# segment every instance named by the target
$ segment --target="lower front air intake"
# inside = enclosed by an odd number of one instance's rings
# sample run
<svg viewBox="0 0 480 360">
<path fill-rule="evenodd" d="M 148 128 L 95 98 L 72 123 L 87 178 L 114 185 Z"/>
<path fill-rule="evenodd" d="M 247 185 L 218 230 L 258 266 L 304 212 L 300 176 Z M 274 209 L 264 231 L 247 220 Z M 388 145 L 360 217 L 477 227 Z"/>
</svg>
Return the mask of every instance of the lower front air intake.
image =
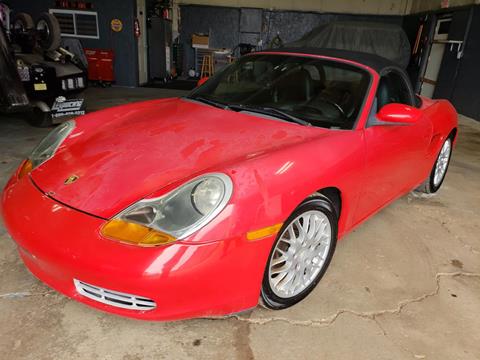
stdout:
<svg viewBox="0 0 480 360">
<path fill-rule="evenodd" d="M 124 293 L 103 288 L 86 283 L 76 279 L 74 279 L 74 284 L 78 293 L 90 299 L 113 306 L 126 309 L 143 311 L 155 309 L 157 304 L 153 300 L 140 296 Z"/>
</svg>

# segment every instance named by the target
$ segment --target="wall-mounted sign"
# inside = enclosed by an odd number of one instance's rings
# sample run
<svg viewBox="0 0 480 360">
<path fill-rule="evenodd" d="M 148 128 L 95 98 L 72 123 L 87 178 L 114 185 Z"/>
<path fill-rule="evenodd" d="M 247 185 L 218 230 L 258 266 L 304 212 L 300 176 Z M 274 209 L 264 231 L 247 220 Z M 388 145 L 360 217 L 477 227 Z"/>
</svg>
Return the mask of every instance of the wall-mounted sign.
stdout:
<svg viewBox="0 0 480 360">
<path fill-rule="evenodd" d="M 112 19 L 111 22 L 111 27 L 112 31 L 117 32 L 121 32 L 123 28 L 123 24 L 121 20 L 119 19 Z"/>
</svg>

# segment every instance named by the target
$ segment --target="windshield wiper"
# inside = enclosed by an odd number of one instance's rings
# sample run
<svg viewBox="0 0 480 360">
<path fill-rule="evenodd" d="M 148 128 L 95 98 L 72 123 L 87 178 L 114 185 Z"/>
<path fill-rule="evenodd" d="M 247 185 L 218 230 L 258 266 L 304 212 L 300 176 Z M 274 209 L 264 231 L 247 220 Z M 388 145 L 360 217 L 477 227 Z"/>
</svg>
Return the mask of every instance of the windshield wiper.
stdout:
<svg viewBox="0 0 480 360">
<path fill-rule="evenodd" d="M 280 118 L 288 121 L 307 126 L 311 126 L 310 122 L 304 120 L 289 114 L 277 108 L 271 107 L 262 107 L 250 106 L 239 104 L 229 104 L 226 109 L 229 109 L 235 111 L 244 111 L 255 112 Z"/>
<path fill-rule="evenodd" d="M 262 107 L 250 106 L 239 104 L 227 104 L 223 103 L 201 96 L 187 96 L 183 98 L 191 100 L 197 101 L 216 107 L 226 110 L 241 111 L 246 111 L 260 113 L 266 115 L 277 117 L 288 121 L 307 126 L 311 126 L 311 123 L 304 120 L 296 117 L 285 112 L 277 108 L 269 107 Z"/>
<path fill-rule="evenodd" d="M 216 107 L 223 109 L 227 109 L 228 107 L 226 104 L 212 100 L 208 98 L 201 96 L 196 96 L 194 97 L 190 96 L 186 96 L 183 98 L 200 102 Z"/>
</svg>

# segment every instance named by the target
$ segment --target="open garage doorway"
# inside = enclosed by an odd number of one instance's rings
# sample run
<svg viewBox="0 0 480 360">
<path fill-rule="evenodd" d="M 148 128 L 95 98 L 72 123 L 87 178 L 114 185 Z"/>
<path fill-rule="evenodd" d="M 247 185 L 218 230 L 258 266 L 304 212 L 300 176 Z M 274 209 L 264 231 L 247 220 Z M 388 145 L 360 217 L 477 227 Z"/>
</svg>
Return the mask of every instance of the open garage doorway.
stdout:
<svg viewBox="0 0 480 360">
<path fill-rule="evenodd" d="M 432 97 L 434 93 L 444 54 L 449 31 L 452 20 L 451 14 L 444 17 L 439 19 L 438 19 L 435 27 L 435 31 L 432 43 L 431 49 L 422 83 L 420 92 L 422 96 Z"/>
</svg>

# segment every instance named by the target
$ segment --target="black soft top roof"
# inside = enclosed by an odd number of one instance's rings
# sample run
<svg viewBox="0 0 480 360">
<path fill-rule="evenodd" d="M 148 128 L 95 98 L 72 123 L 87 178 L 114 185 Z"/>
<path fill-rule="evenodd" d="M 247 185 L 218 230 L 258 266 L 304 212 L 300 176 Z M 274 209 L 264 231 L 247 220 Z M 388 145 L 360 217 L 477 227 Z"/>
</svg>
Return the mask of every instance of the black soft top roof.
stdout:
<svg viewBox="0 0 480 360">
<path fill-rule="evenodd" d="M 393 67 L 401 71 L 403 71 L 393 62 L 380 56 L 373 54 L 339 49 L 307 48 L 294 47 L 290 48 L 282 48 L 263 50 L 258 53 L 278 52 L 285 53 L 296 53 L 316 55 L 337 58 L 343 59 L 359 63 L 367 66 L 375 70 L 376 72 L 381 73 L 384 69 Z"/>
</svg>

